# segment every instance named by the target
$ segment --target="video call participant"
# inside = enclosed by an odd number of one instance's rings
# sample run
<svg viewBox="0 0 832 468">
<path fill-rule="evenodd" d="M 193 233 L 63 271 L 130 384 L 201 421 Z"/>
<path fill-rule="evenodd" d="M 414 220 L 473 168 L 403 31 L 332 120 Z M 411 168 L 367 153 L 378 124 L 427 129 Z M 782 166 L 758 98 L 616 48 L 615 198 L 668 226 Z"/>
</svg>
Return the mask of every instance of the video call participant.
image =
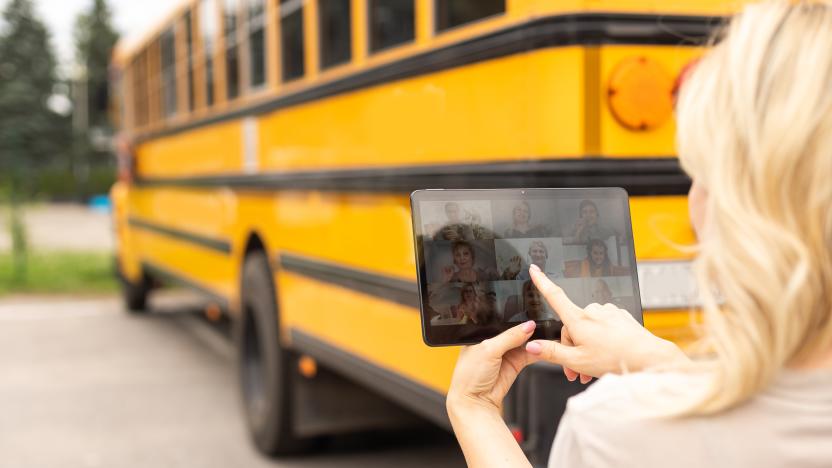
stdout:
<svg viewBox="0 0 832 468">
<path fill-rule="evenodd" d="M 568 235 L 566 242 L 573 244 L 581 244 L 586 243 L 592 239 L 598 239 L 605 240 L 617 234 L 615 230 L 599 222 L 599 211 L 597 206 L 592 200 L 581 200 L 579 207 L 578 219 Z"/>
<path fill-rule="evenodd" d="M 508 321 L 512 322 L 516 322 L 532 320 L 539 321 L 557 319 L 552 311 L 546 309 L 544 299 L 531 280 L 523 282 L 522 293 L 522 302 L 523 306 L 522 310 L 511 317 Z"/>
<path fill-rule="evenodd" d="M 475 266 L 475 251 L 472 245 L 465 241 L 453 242 L 452 248 L 453 266 L 445 266 L 442 270 L 442 274 L 443 282 L 447 283 L 456 282 L 467 282 L 488 281 L 496 279 L 495 272 Z"/>
<path fill-rule="evenodd" d="M 459 304 L 450 306 L 450 310 L 453 318 L 461 320 L 470 313 L 474 313 L 478 303 L 477 292 L 473 284 L 467 282 L 460 290 L 460 300 Z"/>
<path fill-rule="evenodd" d="M 602 279 L 599 279 L 594 282 L 592 293 L 593 302 L 603 305 L 609 303 L 613 303 L 613 295 L 611 290 L 607 282 Z"/>
<path fill-rule="evenodd" d="M 462 241 L 463 240 L 474 240 L 487 238 L 487 230 L 480 225 L 481 220 L 477 214 L 463 210 L 457 202 L 447 202 L 444 208 L 447 222 L 438 230 L 434 236 L 434 240 Z M 462 218 L 465 214 L 465 219 Z"/>
<path fill-rule="evenodd" d="M 556 277 L 559 276 L 559 272 L 547 271 L 546 267 L 548 259 L 548 249 L 542 241 L 536 240 L 530 243 L 528 254 L 531 262 L 537 266 L 548 275 Z M 512 257 L 509 262 L 509 266 L 503 271 L 501 278 L 508 280 L 521 280 L 525 281 L 530 279 L 528 268 L 524 263 L 521 257 L 518 255 Z"/>
<path fill-rule="evenodd" d="M 587 257 L 582 261 L 580 277 L 594 277 L 613 276 L 613 271 L 612 264 L 609 258 L 607 245 L 602 241 L 598 239 L 592 239 L 587 244 Z"/>
<path fill-rule="evenodd" d="M 475 288 L 475 307 L 466 310 L 465 315 L 462 319 L 462 324 L 470 324 L 483 325 L 496 323 L 498 318 L 497 314 L 496 299 L 496 293 L 493 291 L 483 291 Z"/>
<path fill-rule="evenodd" d="M 538 237 L 549 237 L 552 231 L 544 225 L 531 225 L 531 207 L 529 203 L 525 201 L 521 201 L 512 209 L 512 218 L 513 226 L 505 230 L 504 237 L 509 238 Z"/>
</svg>

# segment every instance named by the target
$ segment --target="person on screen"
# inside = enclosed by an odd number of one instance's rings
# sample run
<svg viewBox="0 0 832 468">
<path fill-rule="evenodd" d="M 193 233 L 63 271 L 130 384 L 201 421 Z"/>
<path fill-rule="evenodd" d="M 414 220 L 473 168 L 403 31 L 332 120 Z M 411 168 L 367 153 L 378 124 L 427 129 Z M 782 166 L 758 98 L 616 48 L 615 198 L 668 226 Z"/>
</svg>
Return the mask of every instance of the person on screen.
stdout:
<svg viewBox="0 0 832 468">
<path fill-rule="evenodd" d="M 599 239 L 592 239 L 587 244 L 587 257 L 581 263 L 581 268 L 580 277 L 600 277 L 613 275 L 613 267 L 608 255 L 608 248 L 606 244 Z"/>
<path fill-rule="evenodd" d="M 439 228 L 434 236 L 434 240 L 440 240 L 455 241 L 485 239 L 489 237 L 488 232 L 481 224 L 481 216 L 475 211 L 463 209 L 457 202 L 449 202 L 445 204 L 444 210 L 446 217 L 446 223 L 440 228 Z"/>
<path fill-rule="evenodd" d="M 478 305 L 477 292 L 473 284 L 469 283 L 464 284 L 460 290 L 460 300 L 459 304 L 449 307 L 453 317 L 460 320 L 475 312 Z"/>
<path fill-rule="evenodd" d="M 493 280 L 495 275 L 494 273 L 482 268 L 475 266 L 475 251 L 472 245 L 466 241 L 458 241 L 453 243 L 451 250 L 452 250 L 453 266 L 445 266 L 442 270 L 442 274 L 443 282 L 447 283 L 454 282 L 472 282 Z"/>
<path fill-rule="evenodd" d="M 591 200 L 582 200 L 579 205 L 578 215 L 578 219 L 568 234 L 566 242 L 573 244 L 583 244 L 592 239 L 598 239 L 605 240 L 612 236 L 616 235 L 615 231 L 599 221 L 599 211 L 597 205 Z"/>
<path fill-rule="evenodd" d="M 531 205 L 526 201 L 521 201 L 512 208 L 512 227 L 505 229 L 504 238 L 540 237 L 548 237 L 551 233 L 550 229 L 543 225 L 531 225 Z"/>
<path fill-rule="evenodd" d="M 470 324 L 483 325 L 496 323 L 498 320 L 496 302 L 496 293 L 493 291 L 484 291 L 480 289 L 475 289 L 476 293 L 475 307 L 466 311 L 466 314 L 462 321 L 462 324 Z"/>
<path fill-rule="evenodd" d="M 535 240 L 530 243 L 528 254 L 531 263 L 536 265 L 548 275 L 557 277 L 560 272 L 548 271 L 546 268 L 549 254 L 546 246 L 541 240 Z M 509 262 L 509 266 L 504 269 L 501 278 L 508 280 L 520 280 L 525 281 L 530 279 L 529 272 L 521 257 L 518 255 L 512 257 Z"/>
<path fill-rule="evenodd" d="M 599 279 L 594 282 L 592 293 L 593 302 L 603 305 L 609 303 L 613 303 L 613 295 L 611 290 L 609 286 L 606 281 L 602 279 Z"/>
<path fill-rule="evenodd" d="M 509 320 L 511 322 L 516 322 L 532 320 L 538 321 L 551 320 L 556 319 L 554 313 L 546 308 L 544 299 L 532 281 L 528 280 L 523 283 L 522 292 L 522 301 L 523 307 L 521 311 L 512 316 Z"/>
</svg>

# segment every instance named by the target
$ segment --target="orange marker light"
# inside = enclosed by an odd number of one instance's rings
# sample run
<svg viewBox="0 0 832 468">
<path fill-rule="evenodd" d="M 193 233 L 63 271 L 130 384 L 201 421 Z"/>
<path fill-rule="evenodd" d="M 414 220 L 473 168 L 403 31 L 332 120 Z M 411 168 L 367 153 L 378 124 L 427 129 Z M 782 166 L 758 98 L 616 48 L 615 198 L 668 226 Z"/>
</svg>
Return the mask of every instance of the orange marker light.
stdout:
<svg viewBox="0 0 832 468">
<path fill-rule="evenodd" d="M 298 369 L 301 375 L 307 378 L 314 378 L 317 373 L 317 364 L 315 360 L 308 356 L 304 355 L 299 358 L 298 363 Z"/>
<path fill-rule="evenodd" d="M 644 56 L 627 58 L 615 67 L 609 81 L 607 93 L 608 105 L 613 115 L 622 126 L 635 131 L 645 131 L 658 127 L 667 121 L 673 113 L 673 94 L 674 78 L 656 61 Z"/>
</svg>

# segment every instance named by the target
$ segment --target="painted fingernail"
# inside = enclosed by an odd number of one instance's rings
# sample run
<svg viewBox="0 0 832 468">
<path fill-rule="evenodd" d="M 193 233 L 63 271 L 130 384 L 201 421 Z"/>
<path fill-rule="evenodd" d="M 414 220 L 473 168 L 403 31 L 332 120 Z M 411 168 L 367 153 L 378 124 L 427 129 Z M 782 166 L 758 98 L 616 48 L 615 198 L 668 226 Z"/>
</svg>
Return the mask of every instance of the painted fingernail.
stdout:
<svg viewBox="0 0 832 468">
<path fill-rule="evenodd" d="M 536 325 L 537 324 L 533 321 L 531 320 L 526 322 L 522 325 L 522 330 L 527 333 L 531 332 L 535 329 Z"/>
<path fill-rule="evenodd" d="M 541 353 L 542 351 L 542 345 L 537 342 L 533 341 L 526 344 L 526 351 L 530 353 L 530 354 L 534 354 L 536 355 Z"/>
<path fill-rule="evenodd" d="M 539 267 L 535 264 L 533 262 L 530 266 L 530 270 L 532 271 L 539 272 L 541 271 Z"/>
</svg>

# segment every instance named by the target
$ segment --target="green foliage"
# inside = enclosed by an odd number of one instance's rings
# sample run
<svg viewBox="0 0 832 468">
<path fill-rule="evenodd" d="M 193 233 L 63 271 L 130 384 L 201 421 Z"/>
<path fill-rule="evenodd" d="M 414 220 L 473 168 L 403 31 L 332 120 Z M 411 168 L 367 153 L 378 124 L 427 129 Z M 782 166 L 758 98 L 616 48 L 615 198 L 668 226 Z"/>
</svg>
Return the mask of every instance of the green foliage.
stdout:
<svg viewBox="0 0 832 468">
<path fill-rule="evenodd" d="M 65 152 L 67 146 L 65 138 L 69 135 L 69 121 L 53 112 L 46 105 L 56 86 L 55 59 L 49 43 L 49 37 L 46 27 L 35 15 L 31 0 L 11 0 L 2 14 L 5 26 L 0 37 L 0 150 L 3 154 L 0 170 L 10 171 L 18 180 L 25 175 L 25 167 L 47 161 Z"/>
<path fill-rule="evenodd" d="M 112 15 L 106 0 L 94 0 L 89 10 L 82 14 L 77 18 L 74 31 L 77 62 L 85 66 L 87 72 L 88 86 L 88 98 L 89 120 L 90 126 L 97 127 L 108 127 L 108 69 L 112 51 L 119 37 L 112 24 Z"/>
<path fill-rule="evenodd" d="M 12 282 L 13 268 L 13 260 L 10 254 L 0 253 L 0 296 L 13 293 L 61 294 L 108 293 L 116 291 L 117 283 L 113 270 L 113 260 L 111 254 L 106 253 L 70 252 L 52 252 L 30 254 L 27 277 L 21 282 Z"/>
<path fill-rule="evenodd" d="M 115 170 L 112 166 L 94 165 L 89 170 L 84 182 L 74 175 L 70 168 L 53 166 L 40 169 L 32 177 L 32 188 L 35 198 L 57 200 L 84 200 L 92 196 L 108 193 L 115 180 Z"/>
</svg>

